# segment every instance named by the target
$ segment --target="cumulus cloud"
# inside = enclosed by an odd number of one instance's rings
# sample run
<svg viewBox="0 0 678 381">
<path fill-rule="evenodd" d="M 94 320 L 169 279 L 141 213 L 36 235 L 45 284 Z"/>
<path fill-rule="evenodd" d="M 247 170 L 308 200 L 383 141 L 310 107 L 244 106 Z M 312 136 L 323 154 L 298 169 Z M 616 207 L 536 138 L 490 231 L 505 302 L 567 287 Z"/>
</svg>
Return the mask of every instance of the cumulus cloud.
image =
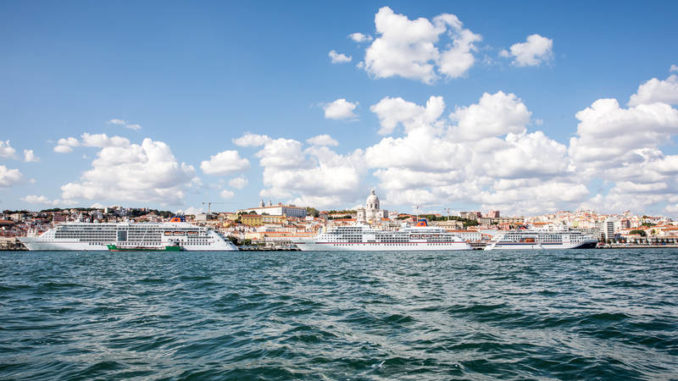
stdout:
<svg viewBox="0 0 678 381">
<path fill-rule="evenodd" d="M 373 40 L 372 36 L 366 35 L 362 33 L 357 32 L 349 35 L 348 37 L 355 42 L 359 43 L 368 42 Z"/>
<path fill-rule="evenodd" d="M 672 64 L 670 68 L 670 72 L 678 72 L 678 65 Z"/>
<path fill-rule="evenodd" d="M 38 162 L 39 160 L 40 159 L 36 156 L 35 155 L 33 150 L 24 149 L 23 151 L 24 155 L 24 162 Z"/>
<path fill-rule="evenodd" d="M 678 75 L 673 74 L 669 76 L 666 80 L 660 80 L 655 77 L 640 85 L 636 93 L 631 96 L 628 105 L 631 106 L 635 106 L 643 104 L 662 103 L 673 105 L 678 105 Z"/>
<path fill-rule="evenodd" d="M 385 97 L 376 104 L 370 107 L 371 111 L 376 114 L 379 119 L 381 128 L 378 132 L 382 135 L 387 135 L 392 133 L 398 125 L 402 125 L 407 132 L 411 131 L 418 128 L 425 128 L 433 125 L 436 120 L 442 115 L 445 105 L 442 97 L 431 96 L 423 107 L 411 102 L 406 101 L 400 97 L 396 98 Z"/>
<path fill-rule="evenodd" d="M 351 61 L 352 57 L 346 55 L 341 53 L 337 53 L 335 50 L 331 50 L 328 55 L 331 59 L 331 63 L 335 64 L 342 63 L 347 63 Z"/>
<path fill-rule="evenodd" d="M 212 156 L 208 159 L 210 160 L 202 161 L 200 167 L 205 174 L 214 175 L 227 175 L 248 169 L 250 166 L 249 160 L 240 157 L 238 151 L 232 150 L 227 150 Z"/>
<path fill-rule="evenodd" d="M 318 135 L 314 137 L 307 139 L 306 142 L 311 145 L 322 146 L 338 146 L 339 144 L 338 142 L 329 135 L 325 134 L 321 134 L 323 135 Z"/>
<path fill-rule="evenodd" d="M 405 15 L 395 13 L 390 7 L 382 7 L 375 16 L 375 25 L 378 36 L 366 50 L 364 62 L 361 66 L 370 74 L 377 78 L 386 78 L 396 76 L 418 80 L 428 84 L 435 82 L 442 75 L 449 78 L 456 78 L 464 75 L 473 66 L 475 59 L 472 52 L 476 50 L 475 43 L 481 40 L 481 36 L 463 28 L 463 23 L 453 14 L 441 14 L 430 20 L 423 18 L 411 20 Z M 446 41 L 440 41 L 441 35 Z"/>
<path fill-rule="evenodd" d="M 575 114 L 578 120 L 577 135 L 570 140 L 569 155 L 579 174 L 585 179 L 597 178 L 604 179 L 610 186 L 609 191 L 599 193 L 583 204 L 584 206 L 611 211 L 625 210 L 646 211 L 648 207 L 669 203 L 665 210 L 670 212 L 670 204 L 677 202 L 678 186 L 678 155 L 667 155 L 660 149 L 678 133 L 678 110 L 672 107 L 678 99 L 675 74 L 663 81 L 654 78 L 640 85 L 636 93 L 631 96 L 627 107 L 622 107 L 616 99 L 598 99 L 585 109 Z"/>
<path fill-rule="evenodd" d="M 232 179 L 228 181 L 229 186 L 230 186 L 236 189 L 242 189 L 248 184 L 248 180 L 244 176 L 240 176 Z"/>
<path fill-rule="evenodd" d="M 636 150 L 644 148 L 655 148 L 669 139 L 671 135 L 678 132 L 678 111 L 670 106 L 662 103 L 644 104 L 627 108 L 622 108 L 616 99 L 598 99 L 591 106 L 579 112 L 575 115 L 579 122 L 577 129 L 577 136 L 570 140 L 569 154 L 581 167 L 590 169 L 600 167 L 605 168 L 636 160 L 635 156 Z"/>
<path fill-rule="evenodd" d="M 220 196 L 224 199 L 230 199 L 234 197 L 234 192 L 225 189 L 220 192 Z"/>
<path fill-rule="evenodd" d="M 363 189 L 362 180 L 366 172 L 362 159 L 362 151 L 358 150 L 352 153 L 343 155 L 336 153 L 325 144 L 321 145 L 312 143 L 310 147 L 305 148 L 302 142 L 292 139 L 281 138 L 273 139 L 268 138 L 256 155 L 259 159 L 259 163 L 263 168 L 263 180 L 264 188 L 260 193 L 260 197 L 279 199 L 283 199 L 299 205 L 312 205 L 318 207 L 339 206 L 345 203 L 354 201 L 358 196 L 363 197 L 358 189 Z M 308 140 L 319 142 L 328 143 L 327 137 L 320 138 L 316 137 Z"/>
<path fill-rule="evenodd" d="M 9 140 L 5 140 L 7 141 L 0 141 L 0 157 L 5 158 L 9 158 L 14 157 L 16 151 L 11 145 Z"/>
<path fill-rule="evenodd" d="M 383 133 L 392 135 L 399 124 L 403 126 L 404 136 L 389 136 L 365 150 L 365 161 L 368 168 L 375 169 L 374 175 L 380 180 L 380 188 L 386 192 L 386 202 L 404 205 L 446 203 L 461 201 L 475 203 L 484 207 L 500 207 L 507 212 L 519 210 L 519 206 L 531 211 L 553 208 L 557 205 L 575 205 L 577 201 L 583 201 L 588 192 L 586 186 L 578 184 L 571 174 L 566 146 L 546 136 L 542 131 L 528 132 L 527 127 L 532 114 L 518 97 L 500 91 L 493 94 L 484 94 L 475 105 L 456 107 L 450 119 L 442 118 L 446 106 L 442 97 L 430 97 L 425 107 L 397 98 L 386 98 L 370 108 L 379 118 Z M 534 188 L 552 193 L 552 199 L 535 199 Z M 557 188 L 571 190 L 566 194 L 558 194 Z M 549 187 L 554 182 L 558 187 Z"/>
<path fill-rule="evenodd" d="M 475 140 L 487 137 L 505 135 L 511 133 L 518 134 L 524 132 L 527 124 L 530 120 L 531 114 L 521 100 L 515 95 L 511 93 L 509 94 L 500 91 L 494 94 L 484 93 L 477 104 L 474 104 L 467 107 L 457 107 L 455 111 L 449 115 L 451 119 L 458 121 L 458 127 L 456 131 L 459 135 L 459 137 L 468 140 Z"/>
<path fill-rule="evenodd" d="M 550 60 L 552 57 L 553 40 L 536 34 L 533 34 L 528 36 L 525 42 L 517 43 L 512 45 L 509 50 L 503 50 L 500 52 L 500 56 L 508 58 L 513 57 L 513 64 L 517 66 L 537 66 L 546 61 Z"/>
<path fill-rule="evenodd" d="M 83 133 L 81 137 L 80 145 L 86 147 L 95 147 L 99 148 L 110 147 L 125 147 L 130 145 L 130 141 L 126 138 L 118 136 L 114 136 L 110 137 L 103 133 L 99 134 L 95 134 Z"/>
<path fill-rule="evenodd" d="M 239 146 L 244 147 L 254 147 L 261 146 L 273 140 L 269 136 L 263 135 L 253 134 L 248 132 L 239 138 L 233 139 L 233 143 Z"/>
<path fill-rule="evenodd" d="M 359 103 L 355 102 L 355 103 L 350 102 L 343 98 L 341 98 L 331 102 L 323 105 L 324 113 L 325 118 L 330 119 L 338 120 L 345 119 L 352 119 L 358 116 L 353 112 Z"/>
<path fill-rule="evenodd" d="M 106 123 L 110 124 L 115 125 L 134 130 L 138 130 L 142 128 L 141 125 L 135 123 L 131 123 L 122 119 L 115 118 L 110 120 Z"/>
<path fill-rule="evenodd" d="M 57 143 L 57 144 L 54 148 L 54 152 L 61 153 L 69 153 L 73 151 L 73 148 L 79 146 L 79 140 L 73 137 L 69 137 L 67 138 L 60 138 Z"/>
<path fill-rule="evenodd" d="M 23 181 L 23 176 L 21 172 L 17 169 L 10 169 L 3 165 L 0 165 L 0 187 L 9 187 L 13 185 L 17 184 Z"/>
<path fill-rule="evenodd" d="M 21 200 L 31 204 L 36 204 L 49 205 L 54 206 L 59 204 L 61 202 L 58 200 L 51 200 L 46 197 L 42 195 L 38 196 L 39 195 L 27 195 L 23 197 L 22 196 Z"/>
<path fill-rule="evenodd" d="M 182 202 L 184 195 L 184 189 L 195 179 L 195 169 L 191 166 L 177 161 L 168 145 L 162 142 L 146 138 L 141 144 L 117 145 L 106 145 L 101 148 L 92 164 L 92 168 L 86 171 L 78 181 L 65 184 L 61 188 L 63 200 L 79 200 L 153 202 L 164 204 L 177 204 Z M 99 143 L 107 139 L 97 139 Z"/>
</svg>

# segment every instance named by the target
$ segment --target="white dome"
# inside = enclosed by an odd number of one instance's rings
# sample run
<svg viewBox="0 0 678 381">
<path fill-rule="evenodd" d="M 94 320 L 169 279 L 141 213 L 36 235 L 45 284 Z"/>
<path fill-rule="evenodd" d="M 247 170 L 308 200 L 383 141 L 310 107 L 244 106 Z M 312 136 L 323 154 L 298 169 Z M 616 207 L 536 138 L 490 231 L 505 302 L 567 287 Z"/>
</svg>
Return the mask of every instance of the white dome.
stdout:
<svg viewBox="0 0 678 381">
<path fill-rule="evenodd" d="M 376 194 L 374 190 L 372 190 L 366 201 L 366 209 L 379 209 L 379 199 Z"/>
</svg>

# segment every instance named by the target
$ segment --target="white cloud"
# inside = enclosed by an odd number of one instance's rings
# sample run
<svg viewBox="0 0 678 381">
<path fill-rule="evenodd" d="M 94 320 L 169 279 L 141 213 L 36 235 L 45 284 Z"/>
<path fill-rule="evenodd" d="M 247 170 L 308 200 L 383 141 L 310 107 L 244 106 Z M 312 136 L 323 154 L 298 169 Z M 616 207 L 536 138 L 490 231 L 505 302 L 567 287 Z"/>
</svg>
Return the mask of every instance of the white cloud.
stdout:
<svg viewBox="0 0 678 381">
<path fill-rule="evenodd" d="M 202 161 L 200 167 L 205 174 L 212 175 L 226 175 L 245 170 L 249 168 L 250 166 L 249 160 L 240 157 L 238 151 L 232 150 L 227 150 L 210 157 L 210 160 Z"/>
<path fill-rule="evenodd" d="M 635 160 L 635 150 L 646 148 L 655 148 L 669 140 L 671 135 L 678 132 L 678 111 L 670 106 L 663 103 L 643 104 L 625 109 L 620 107 L 616 99 L 599 99 L 589 107 L 577 113 L 576 117 L 580 122 L 577 128 L 577 136 L 570 139 L 569 155 L 583 168 L 593 168 L 597 167 L 608 168 L 619 165 L 622 163 Z"/>
<path fill-rule="evenodd" d="M 232 179 L 228 181 L 229 186 L 230 186 L 236 189 L 242 189 L 248 184 L 248 180 L 244 176 L 240 176 Z"/>
<path fill-rule="evenodd" d="M 8 187 L 19 183 L 23 180 L 23 176 L 21 172 L 17 169 L 10 169 L 3 165 L 0 165 L 0 187 Z"/>
<path fill-rule="evenodd" d="M 339 206 L 347 202 L 353 202 L 360 193 L 362 179 L 366 173 L 362 158 L 362 151 L 358 151 L 345 155 L 338 154 L 326 146 L 314 145 L 304 150 L 301 142 L 291 139 L 278 138 L 270 140 L 256 155 L 260 160 L 260 165 L 264 168 L 263 175 L 263 183 L 265 188 L 260 192 L 260 197 L 279 199 L 284 199 L 299 205 L 312 205 L 318 207 Z"/>
<path fill-rule="evenodd" d="M 338 142 L 329 135 L 325 134 L 321 134 L 323 135 L 318 135 L 314 137 L 307 139 L 306 142 L 311 145 L 322 146 L 338 146 L 339 144 Z"/>
<path fill-rule="evenodd" d="M 356 32 L 349 35 L 348 37 L 355 42 L 359 43 L 368 42 L 373 40 L 372 36 L 363 34 L 363 33 Z"/>
<path fill-rule="evenodd" d="M 350 119 L 355 118 L 358 116 L 353 112 L 359 103 L 355 102 L 355 103 L 350 102 L 343 98 L 341 98 L 331 102 L 323 105 L 324 113 L 325 118 L 330 119 L 338 120 L 345 119 Z"/>
<path fill-rule="evenodd" d="M 340 63 L 347 63 L 351 61 L 352 57 L 346 55 L 341 53 L 337 53 L 335 50 L 331 50 L 328 55 L 331 59 L 331 63 L 335 64 Z"/>
<path fill-rule="evenodd" d="M 72 137 L 67 137 L 69 138 L 60 138 L 57 143 L 57 144 L 54 148 L 54 152 L 61 153 L 69 153 L 73 151 L 73 148 L 79 146 L 79 142 L 76 138 Z"/>
<path fill-rule="evenodd" d="M 233 139 L 233 143 L 239 146 L 244 147 L 252 147 L 261 146 L 271 141 L 272 139 L 266 135 L 262 135 L 254 134 L 247 132 L 241 138 Z"/>
<path fill-rule="evenodd" d="M 432 22 L 425 18 L 410 20 L 405 15 L 397 14 L 389 7 L 382 7 L 375 16 L 375 25 L 378 36 L 366 50 L 363 68 L 376 78 L 386 78 L 396 76 L 418 80 L 428 84 L 435 82 L 441 74 L 449 78 L 456 78 L 464 75 L 473 65 L 475 60 L 472 53 L 476 48 L 474 43 L 481 40 L 481 36 L 473 33 L 467 29 L 463 29 L 462 24 L 456 16 L 451 14 L 442 14 L 433 18 Z M 452 42 L 451 46 L 439 48 L 438 45 L 441 35 L 445 36 Z"/>
<path fill-rule="evenodd" d="M 10 158 L 15 156 L 16 150 L 12 147 L 11 147 L 9 139 L 5 141 L 0 141 L 0 157 L 5 158 Z"/>
<path fill-rule="evenodd" d="M 415 104 L 407 101 L 401 98 L 395 98 L 385 97 L 376 104 L 370 107 L 370 110 L 378 116 L 381 127 L 378 133 L 384 135 L 391 134 L 400 123 L 408 132 L 418 128 L 425 128 L 431 126 L 443 113 L 445 105 L 442 97 L 431 96 L 424 107 Z"/>
<path fill-rule="evenodd" d="M 141 125 L 135 123 L 131 123 L 121 119 L 115 118 L 110 120 L 106 123 L 121 126 L 126 128 L 134 130 L 138 130 L 142 128 Z"/>
<path fill-rule="evenodd" d="M 234 197 L 234 192 L 225 189 L 220 192 L 220 196 L 224 199 L 230 199 Z"/>
<path fill-rule="evenodd" d="M 127 122 L 123 120 L 114 118 L 114 119 L 109 120 L 107 123 L 116 125 L 120 125 L 124 126 Z"/>
<path fill-rule="evenodd" d="M 532 34 L 527 37 L 526 42 L 518 43 L 514 44 L 510 47 L 510 51 L 504 50 L 500 51 L 500 56 L 508 58 L 513 57 L 513 64 L 517 66 L 537 66 L 546 61 L 550 60 L 553 55 L 552 51 L 553 45 L 553 40 L 536 34 Z"/>
<path fill-rule="evenodd" d="M 305 159 L 302 150 L 302 144 L 298 141 L 291 139 L 278 138 L 270 141 L 264 145 L 263 149 L 257 152 L 256 156 L 260 158 L 260 164 L 265 167 L 282 169 L 301 168 L 310 164 Z"/>
<path fill-rule="evenodd" d="M 636 106 L 641 104 L 662 103 L 673 105 L 678 105 L 678 75 L 673 74 L 669 76 L 666 80 L 660 80 L 656 78 L 653 78 L 639 86 L 638 91 L 630 97 L 628 104 L 630 106 Z"/>
<path fill-rule="evenodd" d="M 63 200 L 79 200 L 151 202 L 157 202 L 163 204 L 176 204 L 182 202 L 184 195 L 184 189 L 195 179 L 195 172 L 193 167 L 184 163 L 177 162 L 168 145 L 163 142 L 155 141 L 147 137 L 141 144 L 132 144 L 125 146 L 109 145 L 101 148 L 92 164 L 92 168 L 84 173 L 79 181 L 66 184 L 61 187 Z"/>
<path fill-rule="evenodd" d="M 51 200 L 46 197 L 42 195 L 38 196 L 39 195 L 25 195 L 27 196 L 21 198 L 21 200 L 31 204 L 37 204 L 50 205 L 55 206 L 53 205 L 57 205 L 61 202 L 58 200 Z"/>
<path fill-rule="evenodd" d="M 95 147 L 99 148 L 110 147 L 126 147 L 130 145 L 130 141 L 126 138 L 118 136 L 114 136 L 110 137 L 103 133 L 99 134 L 95 134 L 83 133 L 81 137 L 80 145 L 86 147 Z"/>
<path fill-rule="evenodd" d="M 467 29 L 460 29 L 456 33 L 452 47 L 441 53 L 439 61 L 439 72 L 450 78 L 457 78 L 462 76 L 473 66 L 475 59 L 472 52 L 476 50 L 474 43 L 482 41 L 481 36 L 473 33 Z"/>
<path fill-rule="evenodd" d="M 519 134 L 525 131 L 526 127 L 530 120 L 531 113 L 518 97 L 513 94 L 508 94 L 501 91 L 494 94 L 484 93 L 478 103 L 467 107 L 458 107 L 454 112 L 450 114 L 450 119 L 458 121 L 458 127 L 456 131 L 461 139 L 474 140 L 494 136 L 502 136 L 509 133 Z"/>
<path fill-rule="evenodd" d="M 380 180 L 379 188 L 385 191 L 387 202 L 404 205 L 425 204 L 443 205 L 459 201 L 488 206 L 501 206 L 503 211 L 512 212 L 519 211 L 519 206 L 533 212 L 565 205 L 574 205 L 588 194 L 587 188 L 573 180 L 566 146 L 549 138 L 541 131 L 527 132 L 531 114 L 522 101 L 513 94 L 498 92 L 494 94 L 483 94 L 478 103 L 463 107 L 457 107 L 450 121 L 442 118 L 445 108 L 443 97 L 430 97 L 425 107 L 397 98 L 386 98 L 370 108 L 379 118 L 383 133 L 391 134 L 400 123 L 404 128 L 404 137 L 387 137 L 365 150 L 365 161 L 368 167 L 375 169 L 374 175 Z M 536 198 L 534 188 L 553 194 L 550 199 Z M 568 194 L 558 194 L 551 182 L 566 190 Z"/>
<path fill-rule="evenodd" d="M 27 162 L 38 162 L 39 160 L 40 159 L 36 156 L 35 155 L 33 150 L 29 150 L 25 149 L 23 150 L 24 156 L 24 161 Z"/>
<path fill-rule="evenodd" d="M 670 68 L 670 72 L 678 72 L 678 65 L 672 64 Z"/>
</svg>

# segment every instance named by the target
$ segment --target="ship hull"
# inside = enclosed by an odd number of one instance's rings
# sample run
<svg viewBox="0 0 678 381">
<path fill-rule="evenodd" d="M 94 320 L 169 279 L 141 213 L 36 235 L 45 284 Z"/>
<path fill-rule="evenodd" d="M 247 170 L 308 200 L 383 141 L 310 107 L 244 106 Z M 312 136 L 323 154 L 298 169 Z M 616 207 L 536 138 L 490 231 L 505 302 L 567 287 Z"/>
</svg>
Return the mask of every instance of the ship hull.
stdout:
<svg viewBox="0 0 678 381">
<path fill-rule="evenodd" d="M 464 242 L 444 243 L 446 244 L 421 242 L 393 244 L 371 243 L 337 243 L 331 242 L 327 243 L 321 242 L 304 242 L 295 244 L 302 251 L 445 251 L 472 250 L 471 246 Z"/>
<path fill-rule="evenodd" d="M 485 250 L 532 250 L 575 249 L 591 249 L 596 247 L 598 241 L 592 240 L 588 240 L 586 241 L 566 244 L 560 243 L 524 243 L 520 242 L 512 243 L 499 243 L 485 247 Z"/>
<path fill-rule="evenodd" d="M 118 242 L 111 242 L 104 244 L 98 244 L 66 239 L 46 239 L 39 237 L 21 237 L 20 240 L 29 251 L 109 251 L 107 244 L 113 244 L 122 249 L 126 248 L 125 244 Z M 217 241 L 207 245 L 193 245 L 187 244 L 181 245 L 184 251 L 236 251 L 239 249 L 229 241 Z M 166 243 L 157 245 L 157 250 L 164 250 Z M 152 248 L 156 247 L 153 245 L 144 245 Z"/>
</svg>

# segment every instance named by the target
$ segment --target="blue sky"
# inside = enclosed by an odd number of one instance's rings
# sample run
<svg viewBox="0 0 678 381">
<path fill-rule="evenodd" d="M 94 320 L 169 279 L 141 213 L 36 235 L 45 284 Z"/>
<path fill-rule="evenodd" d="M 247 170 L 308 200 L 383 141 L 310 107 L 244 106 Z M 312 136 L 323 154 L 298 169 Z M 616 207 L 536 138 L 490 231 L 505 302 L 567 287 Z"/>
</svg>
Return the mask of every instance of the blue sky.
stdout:
<svg viewBox="0 0 678 381">
<path fill-rule="evenodd" d="M 307 204 L 323 208 L 351 207 L 363 201 L 370 187 L 376 187 L 386 207 L 405 211 L 418 204 L 429 210 L 498 208 L 522 214 L 583 207 L 613 211 L 627 206 L 637 212 L 678 215 L 674 170 L 675 140 L 673 65 L 678 64 L 678 31 L 672 17 L 678 7 L 674 2 L 564 2 L 559 4 L 538 2 L 334 2 L 257 2 L 0 2 L 0 140 L 14 149 L 0 156 L 0 209 L 102 204 L 159 207 L 172 210 L 201 207 L 202 201 L 219 201 L 221 210 L 256 204 L 259 199 Z M 443 26 L 434 47 L 440 55 L 457 40 L 447 35 L 466 30 L 480 37 L 468 51 L 474 62 L 460 73 L 448 77 L 433 59 L 435 81 L 382 71 L 400 59 L 391 49 L 374 55 L 373 66 L 357 67 L 374 43 L 386 36 L 375 27 L 375 16 L 385 8 L 410 23 L 422 17 L 432 26 L 437 15 L 454 14 L 463 27 Z M 668 114 L 663 122 L 634 116 L 634 131 L 647 131 L 652 137 L 627 146 L 612 139 L 629 132 L 628 122 L 615 125 L 616 115 L 630 115 L 628 99 L 653 78 L 659 81 L 645 98 Z M 480 104 L 482 116 L 493 110 L 494 101 L 516 112 L 493 117 L 500 125 L 494 135 L 459 138 L 459 124 L 471 125 L 478 120 L 451 120 L 448 116 L 457 109 Z M 385 103 L 381 114 L 370 109 L 388 97 L 423 107 L 432 95 L 444 99 L 444 111 L 421 127 L 428 139 L 414 139 L 417 127 L 404 127 L 415 115 L 405 115 Z M 395 160 L 398 150 L 384 149 L 384 139 L 395 139 L 425 156 L 431 145 L 460 151 L 454 157 L 430 155 L 431 166 L 412 160 Z M 552 42 L 546 51 L 537 49 L 536 64 L 520 65 L 510 49 L 535 34 Z M 226 150 L 249 164 L 205 172 L 200 163 Z M 598 111 L 584 122 L 575 116 L 598 100 L 616 98 L 621 109 Z M 339 98 L 356 106 L 347 118 L 327 119 L 324 108 Z M 144 172 L 149 152 L 140 146 L 146 137 L 165 146 L 162 157 Z M 506 159 L 526 162 L 553 159 L 547 171 L 531 166 L 496 172 Z M 83 133 L 125 137 L 129 140 L 112 147 L 109 141 L 84 145 Z M 268 136 L 268 143 L 248 147 L 233 142 L 247 133 Z M 590 137 L 578 136 L 578 124 L 609 123 L 608 135 L 589 129 Z M 337 142 L 318 152 L 305 140 L 325 133 Z M 290 159 L 276 149 L 276 139 L 286 139 L 288 150 L 300 145 L 300 160 Z M 161 180 L 119 182 L 130 167 L 137 177 L 148 179 L 161 167 Z M 624 146 L 613 158 L 592 146 L 593 142 Z M 79 139 L 70 153 L 54 152 L 60 138 Z M 351 57 L 351 62 L 333 64 L 327 54 L 332 50 Z M 105 151 L 130 160 L 92 163 Z M 384 118 L 394 118 L 397 125 L 390 134 L 380 134 Z M 347 36 L 359 31 L 372 39 L 358 44 Z M 571 137 L 588 141 L 585 151 L 572 148 Z M 553 156 L 531 151 L 543 144 L 553 148 Z M 32 150 L 39 161 L 26 163 L 23 150 Z M 508 138 L 508 133 L 528 137 L 540 130 L 545 138 Z M 499 93 L 516 97 L 495 97 L 482 104 L 480 97 Z M 232 178 L 246 179 L 247 185 L 230 185 Z M 394 182 L 408 176 L 429 181 Z M 638 177 L 637 173 L 653 170 L 656 176 Z M 100 177 L 107 173 L 119 181 L 110 183 Z M 410 35 L 397 42 L 414 41 Z M 639 160 L 638 152 L 651 152 Z M 393 160 L 374 159 L 380 154 Z"/>
</svg>

